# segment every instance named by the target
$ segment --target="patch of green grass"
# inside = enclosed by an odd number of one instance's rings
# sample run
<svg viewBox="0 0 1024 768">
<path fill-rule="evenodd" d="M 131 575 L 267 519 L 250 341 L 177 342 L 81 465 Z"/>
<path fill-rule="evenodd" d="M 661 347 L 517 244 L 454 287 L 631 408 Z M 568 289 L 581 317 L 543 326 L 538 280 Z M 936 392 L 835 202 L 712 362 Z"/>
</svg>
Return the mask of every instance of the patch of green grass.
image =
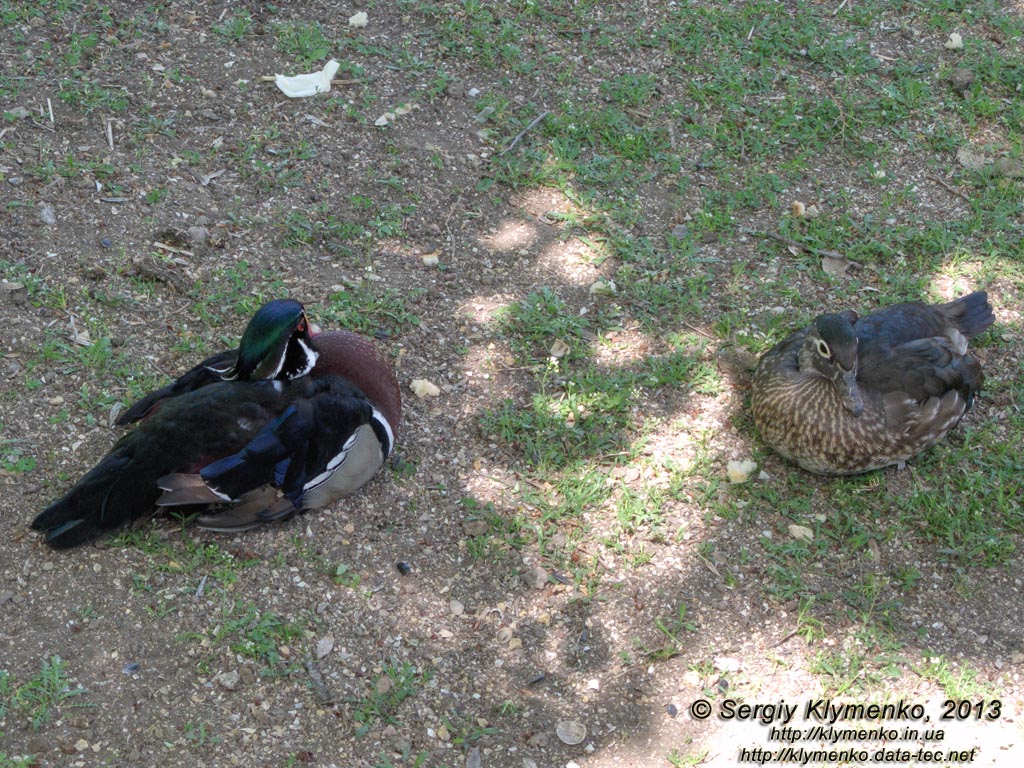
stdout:
<svg viewBox="0 0 1024 768">
<path fill-rule="evenodd" d="M 63 703 L 75 697 L 85 694 L 86 690 L 80 686 L 72 687 L 67 672 L 67 663 L 58 656 L 54 655 L 42 661 L 40 671 L 33 677 L 21 683 L 16 682 L 11 674 L 6 670 L 0 670 L 0 721 L 9 713 L 15 713 L 27 719 L 33 729 L 37 730 L 52 720 L 55 713 Z M 84 703 L 73 706 L 89 706 Z"/>
<path fill-rule="evenodd" d="M 335 44 L 325 34 L 319 23 L 286 22 L 273 25 L 273 30 L 276 40 L 276 48 L 292 58 L 296 67 L 301 68 L 318 63 L 327 58 Z"/>
<path fill-rule="evenodd" d="M 252 28 L 253 22 L 251 14 L 246 9 L 241 9 L 227 17 L 222 23 L 214 26 L 214 31 L 218 36 L 235 42 L 239 42 L 247 36 Z"/>
<path fill-rule="evenodd" d="M 422 289 L 415 288 L 400 291 L 393 289 L 378 288 L 372 283 L 358 286 L 352 289 L 333 293 L 329 296 L 328 302 L 317 308 L 317 317 L 327 326 L 345 329 L 370 335 L 388 336 L 399 336 L 410 327 L 419 325 L 419 318 L 410 305 L 423 293 Z"/>
<path fill-rule="evenodd" d="M 0 768 L 33 768 L 38 762 L 36 756 L 34 755 L 9 756 L 6 752 L 0 751 Z M 0 738 L 4 733 L 0 732 Z"/>
<path fill-rule="evenodd" d="M 307 624 L 288 619 L 273 612 L 263 610 L 258 606 L 238 599 L 226 598 L 222 603 L 219 624 L 206 633 L 214 643 L 226 642 L 231 651 L 263 665 L 265 675 L 285 674 L 293 663 L 291 651 L 285 656 L 283 650 L 304 639 L 306 635 Z"/>
<path fill-rule="evenodd" d="M 381 670 L 374 678 L 370 685 L 370 689 L 363 697 L 347 699 L 352 705 L 357 736 L 364 736 L 378 723 L 397 723 L 399 710 L 402 704 L 431 679 L 429 671 L 420 670 L 407 662 L 388 660 L 381 665 Z"/>
<path fill-rule="evenodd" d="M 965 662 L 953 662 L 940 655 L 926 652 L 921 663 L 913 666 L 914 672 L 924 679 L 933 681 L 941 687 L 948 698 L 956 700 L 976 700 L 999 697 L 999 691 L 991 685 L 979 680 L 978 673 Z"/>
</svg>

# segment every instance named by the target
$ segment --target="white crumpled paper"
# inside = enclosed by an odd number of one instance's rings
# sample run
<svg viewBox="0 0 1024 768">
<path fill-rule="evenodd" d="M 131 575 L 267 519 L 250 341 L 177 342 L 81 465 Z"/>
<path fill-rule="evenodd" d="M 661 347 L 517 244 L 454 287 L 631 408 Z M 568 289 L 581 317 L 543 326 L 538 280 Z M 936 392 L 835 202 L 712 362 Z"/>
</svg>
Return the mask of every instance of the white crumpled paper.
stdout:
<svg viewBox="0 0 1024 768">
<path fill-rule="evenodd" d="M 331 91 L 331 81 L 340 66 L 336 60 L 332 59 L 318 72 L 287 77 L 279 74 L 275 74 L 275 82 L 278 88 L 289 98 L 299 98 L 312 96 L 321 93 L 325 93 Z"/>
</svg>

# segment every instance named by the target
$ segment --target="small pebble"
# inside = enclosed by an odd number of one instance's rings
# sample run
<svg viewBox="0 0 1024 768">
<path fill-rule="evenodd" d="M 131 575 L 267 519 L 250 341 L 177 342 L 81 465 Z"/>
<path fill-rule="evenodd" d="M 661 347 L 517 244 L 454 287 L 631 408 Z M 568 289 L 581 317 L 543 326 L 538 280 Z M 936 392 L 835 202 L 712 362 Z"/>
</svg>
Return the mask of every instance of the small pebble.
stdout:
<svg viewBox="0 0 1024 768">
<path fill-rule="evenodd" d="M 403 561 L 399 561 L 396 563 L 396 567 L 400 574 L 404 576 L 411 574 L 412 569 L 411 565 L 407 562 Z"/>
<path fill-rule="evenodd" d="M 99 239 L 99 243 L 102 248 L 108 248 L 112 247 L 112 240 L 109 236 L 105 236 Z"/>
</svg>

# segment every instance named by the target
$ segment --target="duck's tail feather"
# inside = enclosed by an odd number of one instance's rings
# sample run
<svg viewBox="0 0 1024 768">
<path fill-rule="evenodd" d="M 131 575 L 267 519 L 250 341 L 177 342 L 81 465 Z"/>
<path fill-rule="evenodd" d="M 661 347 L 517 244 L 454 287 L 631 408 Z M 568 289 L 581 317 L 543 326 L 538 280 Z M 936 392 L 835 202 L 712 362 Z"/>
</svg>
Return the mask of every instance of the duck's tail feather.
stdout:
<svg viewBox="0 0 1024 768">
<path fill-rule="evenodd" d="M 130 482 L 130 473 L 126 471 L 131 462 L 131 454 L 118 446 L 87 474 L 63 497 L 52 503 L 31 522 L 32 528 L 45 532 L 45 542 L 57 549 L 71 548 L 86 542 L 106 531 L 120 527 L 134 519 L 138 510 L 147 508 L 146 501 L 147 494 L 155 500 L 155 493 Z"/>
<path fill-rule="evenodd" d="M 981 334 L 993 324 L 995 319 L 992 308 L 988 301 L 987 293 L 983 291 L 977 291 L 940 306 L 943 312 L 959 329 L 968 339 L 973 338 Z"/>
</svg>

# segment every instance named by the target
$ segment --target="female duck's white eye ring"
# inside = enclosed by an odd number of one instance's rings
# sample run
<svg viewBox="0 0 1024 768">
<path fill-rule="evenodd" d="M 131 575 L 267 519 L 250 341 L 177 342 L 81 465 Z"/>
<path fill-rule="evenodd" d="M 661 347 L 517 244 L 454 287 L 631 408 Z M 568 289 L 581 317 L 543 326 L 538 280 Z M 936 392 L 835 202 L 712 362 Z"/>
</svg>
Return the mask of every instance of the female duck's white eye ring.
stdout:
<svg viewBox="0 0 1024 768">
<path fill-rule="evenodd" d="M 823 340 L 819 339 L 817 342 L 817 351 L 822 357 L 827 359 L 831 358 L 831 351 L 828 344 Z"/>
</svg>

